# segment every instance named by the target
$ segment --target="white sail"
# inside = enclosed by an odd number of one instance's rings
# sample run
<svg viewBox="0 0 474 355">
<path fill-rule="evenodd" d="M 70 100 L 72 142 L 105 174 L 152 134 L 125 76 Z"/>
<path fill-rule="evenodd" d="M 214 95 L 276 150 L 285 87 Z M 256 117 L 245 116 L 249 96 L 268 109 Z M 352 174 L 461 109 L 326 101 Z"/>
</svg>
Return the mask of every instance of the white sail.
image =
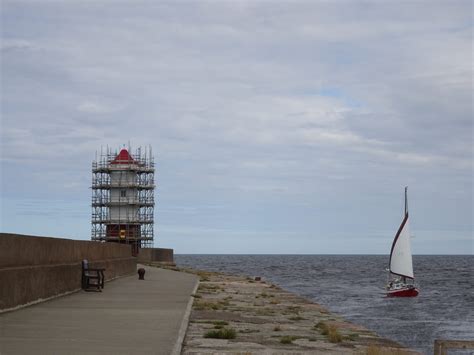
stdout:
<svg viewBox="0 0 474 355">
<path fill-rule="evenodd" d="M 405 217 L 395 238 L 392 248 L 390 262 L 390 272 L 398 275 L 403 276 L 410 278 L 414 278 L 412 260 L 411 246 L 410 241 L 409 222 L 408 213 L 406 213 Z"/>
</svg>

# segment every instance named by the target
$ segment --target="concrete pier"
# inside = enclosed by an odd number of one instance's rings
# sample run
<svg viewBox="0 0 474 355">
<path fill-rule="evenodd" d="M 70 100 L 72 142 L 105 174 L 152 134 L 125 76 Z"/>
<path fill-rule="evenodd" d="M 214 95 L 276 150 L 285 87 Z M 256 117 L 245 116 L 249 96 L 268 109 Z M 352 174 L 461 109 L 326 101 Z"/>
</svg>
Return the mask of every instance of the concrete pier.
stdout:
<svg viewBox="0 0 474 355">
<path fill-rule="evenodd" d="M 79 292 L 12 312 L 0 314 L 0 354 L 77 354 L 82 353 L 95 354 L 172 354 L 178 349 L 186 328 L 186 313 L 189 312 L 191 295 L 197 286 L 198 278 L 194 275 L 150 267 L 146 268 L 145 280 L 138 280 L 138 275 L 123 277 L 107 283 L 103 292 Z"/>
<path fill-rule="evenodd" d="M 414 355 L 418 353 L 391 340 L 380 337 L 375 333 L 359 325 L 351 323 L 336 314 L 330 312 L 318 304 L 266 282 L 259 277 L 251 278 L 188 269 L 187 272 L 194 272 L 200 276 L 200 284 L 196 293 L 182 354 L 187 355 L 209 355 L 262 354 L 283 355 L 291 354 L 306 355 L 323 354 L 338 355 L 345 354 Z"/>
</svg>

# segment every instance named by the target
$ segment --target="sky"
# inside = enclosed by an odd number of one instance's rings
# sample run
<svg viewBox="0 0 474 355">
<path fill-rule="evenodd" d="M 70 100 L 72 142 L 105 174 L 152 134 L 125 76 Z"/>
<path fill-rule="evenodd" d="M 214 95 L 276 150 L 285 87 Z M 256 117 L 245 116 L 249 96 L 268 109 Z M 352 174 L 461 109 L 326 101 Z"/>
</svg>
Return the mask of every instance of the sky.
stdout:
<svg viewBox="0 0 474 355">
<path fill-rule="evenodd" d="M 472 1 L 156 1 L 3 1 L 1 5 L 1 115 L 0 128 L 1 190 L 0 232 L 90 240 L 91 163 L 101 146 L 119 148 L 130 143 L 132 147 L 152 145 L 156 166 L 155 246 L 173 248 L 176 253 L 283 254 L 387 254 L 403 214 L 403 188 L 408 185 L 412 246 L 414 254 L 473 254 L 473 90 L 472 75 L 473 7 Z"/>
</svg>

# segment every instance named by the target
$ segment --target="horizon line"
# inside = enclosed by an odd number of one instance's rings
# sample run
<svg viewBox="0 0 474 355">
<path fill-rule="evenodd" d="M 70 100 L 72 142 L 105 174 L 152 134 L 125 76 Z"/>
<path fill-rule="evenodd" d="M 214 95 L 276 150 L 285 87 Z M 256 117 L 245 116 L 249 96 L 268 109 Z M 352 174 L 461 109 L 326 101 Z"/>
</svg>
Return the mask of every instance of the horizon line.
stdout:
<svg viewBox="0 0 474 355">
<path fill-rule="evenodd" d="M 312 253 L 299 254 L 285 253 L 175 253 L 174 256 L 181 255 L 206 255 L 204 256 L 213 255 L 232 255 L 255 256 L 319 256 L 323 255 L 328 256 L 386 256 L 390 253 L 384 254 L 364 254 L 360 253 L 350 254 L 346 253 L 342 254 L 324 253 L 319 253 L 321 254 L 316 253 L 312 254 Z M 474 254 L 413 254 L 413 256 L 474 256 Z"/>
</svg>

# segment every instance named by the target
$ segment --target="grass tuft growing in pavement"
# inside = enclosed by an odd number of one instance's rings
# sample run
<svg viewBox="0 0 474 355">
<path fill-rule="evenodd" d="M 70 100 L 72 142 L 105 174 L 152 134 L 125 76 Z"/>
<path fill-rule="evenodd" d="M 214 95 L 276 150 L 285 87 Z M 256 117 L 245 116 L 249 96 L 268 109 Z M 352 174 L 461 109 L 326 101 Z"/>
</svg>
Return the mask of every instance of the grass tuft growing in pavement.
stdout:
<svg viewBox="0 0 474 355">
<path fill-rule="evenodd" d="M 330 342 L 333 343 L 337 343 L 341 342 L 343 338 L 335 326 L 329 326 L 327 337 Z"/>
<path fill-rule="evenodd" d="M 286 335 L 288 336 L 284 336 L 280 339 L 280 343 L 285 344 L 292 344 L 293 341 L 299 338 L 300 337 L 294 336 L 290 336 Z"/>
<path fill-rule="evenodd" d="M 320 331 L 321 334 L 323 335 L 327 335 L 329 331 L 329 327 L 328 326 L 325 322 L 321 321 L 314 326 L 314 329 Z"/>
<path fill-rule="evenodd" d="M 212 302 L 200 301 L 194 303 L 193 308 L 196 310 L 218 310 L 222 308 L 222 305 Z"/>
<path fill-rule="evenodd" d="M 352 334 L 348 334 L 346 337 L 347 340 L 351 341 L 355 341 L 359 336 L 359 335 L 355 333 L 350 333 Z"/>
<path fill-rule="evenodd" d="M 223 328 L 221 329 L 215 330 L 211 330 L 204 334 L 204 338 L 227 339 L 235 339 L 236 337 L 236 332 L 234 329 L 230 328 Z"/>
<path fill-rule="evenodd" d="M 314 327 L 315 330 L 319 330 L 321 334 L 326 336 L 330 342 L 334 343 L 338 343 L 342 341 L 343 340 L 343 336 L 339 333 L 338 329 L 333 325 L 329 325 L 323 321 L 319 321 Z"/>
</svg>

